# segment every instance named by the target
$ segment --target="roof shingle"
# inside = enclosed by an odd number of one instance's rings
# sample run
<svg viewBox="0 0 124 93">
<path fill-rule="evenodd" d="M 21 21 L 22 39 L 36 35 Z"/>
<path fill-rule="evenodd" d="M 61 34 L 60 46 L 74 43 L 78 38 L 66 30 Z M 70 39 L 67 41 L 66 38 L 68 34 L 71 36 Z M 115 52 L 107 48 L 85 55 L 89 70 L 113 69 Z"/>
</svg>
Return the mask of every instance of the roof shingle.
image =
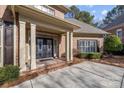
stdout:
<svg viewBox="0 0 124 93">
<path fill-rule="evenodd" d="M 109 34 L 105 31 L 100 29 L 85 23 L 77 20 L 73 18 L 64 18 L 67 20 L 76 24 L 80 26 L 80 29 L 73 31 L 79 33 L 93 34 Z"/>
</svg>

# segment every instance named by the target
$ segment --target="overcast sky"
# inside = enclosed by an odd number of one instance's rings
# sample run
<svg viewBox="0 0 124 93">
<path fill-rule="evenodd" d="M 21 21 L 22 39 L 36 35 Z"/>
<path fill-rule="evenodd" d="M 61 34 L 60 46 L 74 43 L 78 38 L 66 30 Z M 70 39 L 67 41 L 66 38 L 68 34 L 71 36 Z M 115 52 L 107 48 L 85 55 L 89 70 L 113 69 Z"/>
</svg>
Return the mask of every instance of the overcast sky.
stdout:
<svg viewBox="0 0 124 93">
<path fill-rule="evenodd" d="M 106 15 L 109 10 L 110 10 L 114 7 L 116 6 L 114 5 L 79 5 L 77 6 L 80 10 L 84 10 L 88 11 L 95 16 L 94 19 L 95 21 L 99 21 L 103 19 Z"/>
</svg>

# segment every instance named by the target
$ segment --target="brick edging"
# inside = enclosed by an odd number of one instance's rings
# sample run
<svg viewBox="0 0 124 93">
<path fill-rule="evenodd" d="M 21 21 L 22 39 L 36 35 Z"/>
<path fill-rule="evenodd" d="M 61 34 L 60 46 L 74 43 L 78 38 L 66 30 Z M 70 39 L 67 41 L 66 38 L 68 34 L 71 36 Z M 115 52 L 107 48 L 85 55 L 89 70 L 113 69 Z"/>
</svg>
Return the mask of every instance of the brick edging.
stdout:
<svg viewBox="0 0 124 93">
<path fill-rule="evenodd" d="M 109 65 L 115 66 L 119 67 L 124 68 L 124 65 L 119 64 L 115 63 L 111 63 L 106 61 L 105 63 L 104 60 L 101 60 L 97 61 L 93 60 L 93 62 L 98 63 Z"/>
</svg>

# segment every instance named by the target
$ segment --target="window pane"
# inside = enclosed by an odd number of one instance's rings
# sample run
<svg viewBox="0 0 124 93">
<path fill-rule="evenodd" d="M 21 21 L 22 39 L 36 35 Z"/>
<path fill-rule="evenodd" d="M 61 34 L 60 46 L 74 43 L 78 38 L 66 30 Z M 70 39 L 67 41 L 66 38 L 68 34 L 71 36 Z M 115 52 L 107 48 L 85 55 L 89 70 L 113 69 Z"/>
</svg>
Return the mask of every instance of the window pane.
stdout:
<svg viewBox="0 0 124 93">
<path fill-rule="evenodd" d="M 94 40 L 79 40 L 78 43 L 78 45 L 80 52 L 96 52 L 96 50 L 97 44 L 96 46 L 97 42 Z"/>
<path fill-rule="evenodd" d="M 82 41 L 83 45 L 84 48 L 84 41 Z"/>
<path fill-rule="evenodd" d="M 118 37 L 122 38 L 122 31 L 119 31 L 118 33 Z"/>
<path fill-rule="evenodd" d="M 121 39 L 122 39 L 122 33 L 123 35 L 122 29 L 117 29 L 116 31 L 116 35 Z"/>
</svg>

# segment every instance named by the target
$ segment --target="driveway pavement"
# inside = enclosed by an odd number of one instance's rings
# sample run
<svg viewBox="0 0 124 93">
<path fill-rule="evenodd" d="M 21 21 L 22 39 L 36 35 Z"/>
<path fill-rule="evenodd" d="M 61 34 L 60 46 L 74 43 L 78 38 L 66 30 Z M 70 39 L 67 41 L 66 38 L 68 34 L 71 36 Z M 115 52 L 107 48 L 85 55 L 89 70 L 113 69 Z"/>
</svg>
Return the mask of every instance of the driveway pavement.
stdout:
<svg viewBox="0 0 124 93">
<path fill-rule="evenodd" d="M 51 72 L 46 75 L 41 75 L 35 78 L 22 83 L 16 86 L 13 87 L 16 88 L 32 88 L 30 87 L 37 88 L 60 88 L 58 87 L 65 88 L 95 88 L 93 87 L 100 88 L 107 88 L 105 87 L 112 88 L 118 88 L 123 87 L 124 89 L 124 68 L 120 68 L 118 67 L 112 66 L 96 63 L 86 61 L 86 62 L 68 67 L 52 72 Z"/>
</svg>

